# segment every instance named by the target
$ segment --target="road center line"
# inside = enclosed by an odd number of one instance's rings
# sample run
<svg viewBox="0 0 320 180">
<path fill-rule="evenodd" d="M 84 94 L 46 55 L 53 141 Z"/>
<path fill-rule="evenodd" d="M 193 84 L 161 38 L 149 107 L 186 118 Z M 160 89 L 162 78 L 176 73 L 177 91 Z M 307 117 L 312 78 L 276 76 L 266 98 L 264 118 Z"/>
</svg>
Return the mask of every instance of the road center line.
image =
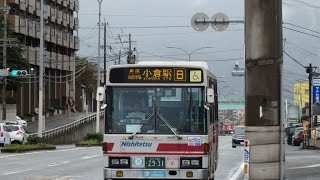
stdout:
<svg viewBox="0 0 320 180">
<path fill-rule="evenodd" d="M 231 180 L 236 180 L 240 175 L 244 167 L 244 163 L 242 163 L 238 170 L 236 172 L 230 179 Z"/>
<path fill-rule="evenodd" d="M 82 159 L 88 159 L 100 156 L 98 155 L 94 155 L 90 156 L 86 156 L 81 158 Z"/>
<path fill-rule="evenodd" d="M 17 174 L 29 171 L 33 170 L 31 169 L 25 169 L 27 170 L 16 171 L 5 173 L 2 174 L 4 175 L 8 175 Z"/>
<path fill-rule="evenodd" d="M 61 165 L 70 163 L 70 161 L 63 161 L 65 162 L 61 162 L 48 164 L 48 166 L 52 167 Z"/>
<path fill-rule="evenodd" d="M 0 156 L 0 159 L 4 159 L 7 158 L 20 156 L 27 155 L 37 154 L 44 153 L 49 153 L 62 152 L 73 151 L 87 149 L 85 148 L 73 148 L 71 149 L 56 150 L 48 151 L 40 151 L 28 153 L 18 154 L 11 155 L 5 156 Z"/>
<path fill-rule="evenodd" d="M 315 165 L 304 166 L 300 167 L 286 168 L 291 170 L 294 169 L 300 169 L 311 168 L 320 167 L 320 164 L 313 164 Z"/>
</svg>

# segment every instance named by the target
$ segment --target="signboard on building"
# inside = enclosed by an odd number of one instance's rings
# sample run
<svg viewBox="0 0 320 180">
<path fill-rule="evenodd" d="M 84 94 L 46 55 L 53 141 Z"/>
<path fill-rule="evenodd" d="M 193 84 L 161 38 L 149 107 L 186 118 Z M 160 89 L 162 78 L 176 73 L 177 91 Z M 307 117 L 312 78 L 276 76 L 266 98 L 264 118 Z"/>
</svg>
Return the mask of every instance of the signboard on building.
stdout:
<svg viewBox="0 0 320 180">
<path fill-rule="evenodd" d="M 312 88 L 312 104 L 313 104 L 320 101 L 320 79 L 319 77 L 315 77 L 314 79 L 313 77 Z"/>
</svg>

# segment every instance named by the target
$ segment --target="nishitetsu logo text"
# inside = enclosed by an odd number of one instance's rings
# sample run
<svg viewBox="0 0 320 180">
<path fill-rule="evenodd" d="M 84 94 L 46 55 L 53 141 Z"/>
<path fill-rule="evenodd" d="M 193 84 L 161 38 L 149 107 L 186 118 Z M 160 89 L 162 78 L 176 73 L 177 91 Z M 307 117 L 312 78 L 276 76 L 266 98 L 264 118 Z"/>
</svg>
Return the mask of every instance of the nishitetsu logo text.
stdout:
<svg viewBox="0 0 320 180">
<path fill-rule="evenodd" d="M 147 142 L 133 141 L 121 141 L 121 147 L 152 147 L 152 143 L 151 142 Z"/>
</svg>

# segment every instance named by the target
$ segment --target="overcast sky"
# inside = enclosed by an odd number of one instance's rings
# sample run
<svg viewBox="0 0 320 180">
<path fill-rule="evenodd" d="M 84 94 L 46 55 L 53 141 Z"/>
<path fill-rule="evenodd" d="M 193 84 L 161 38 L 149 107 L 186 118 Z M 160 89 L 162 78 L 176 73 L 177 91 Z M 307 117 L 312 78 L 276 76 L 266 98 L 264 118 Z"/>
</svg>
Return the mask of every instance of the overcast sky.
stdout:
<svg viewBox="0 0 320 180">
<path fill-rule="evenodd" d="M 215 74 L 222 81 L 219 88 L 226 86 L 231 86 L 223 89 L 222 94 L 234 93 L 227 98 L 235 98 L 244 97 L 244 77 L 232 77 L 231 72 L 234 66 L 235 61 L 239 61 L 240 66 L 244 65 L 243 57 L 244 35 L 243 24 L 230 24 L 226 30 L 222 32 L 215 31 L 210 26 L 205 31 L 199 32 L 194 30 L 191 26 L 191 19 L 193 15 L 199 12 L 207 14 L 210 18 L 215 14 L 220 12 L 224 13 L 231 19 L 241 20 L 244 16 L 244 0 L 104 0 L 102 3 L 102 22 L 107 22 L 107 44 L 112 46 L 112 51 L 108 51 L 108 56 L 114 56 L 119 53 L 119 49 L 123 52 L 127 51 L 128 45 L 128 35 L 130 32 L 132 36 L 133 46 L 138 50 L 139 60 L 161 60 L 188 59 L 188 55 L 184 52 L 180 50 L 166 48 L 170 46 L 173 47 L 181 48 L 188 52 L 201 47 L 213 47 L 200 50 L 192 54 L 191 59 L 207 61 Z M 310 62 L 319 66 L 320 42 L 320 22 L 318 17 L 320 17 L 320 3 L 313 0 L 285 0 L 283 7 L 283 17 L 284 26 L 291 29 L 284 29 L 285 47 L 286 51 L 302 63 L 306 65 Z M 97 50 L 98 30 L 97 26 L 99 5 L 96 0 L 80 0 L 80 11 L 79 15 L 80 23 L 80 28 L 79 33 L 81 45 L 78 55 L 92 58 L 97 57 Z M 285 98 L 293 98 L 291 91 L 293 91 L 292 83 L 297 79 L 304 79 L 307 77 L 304 69 L 296 63 L 285 56 L 284 61 L 284 91 L 286 91 Z M 121 61 L 125 63 L 125 57 Z M 297 30 L 302 32 L 296 32 L 292 30 Z M 114 57 L 109 57 L 110 61 Z M 103 30 L 101 34 L 103 37 Z M 312 35 L 303 34 L 307 33 Z"/>
</svg>

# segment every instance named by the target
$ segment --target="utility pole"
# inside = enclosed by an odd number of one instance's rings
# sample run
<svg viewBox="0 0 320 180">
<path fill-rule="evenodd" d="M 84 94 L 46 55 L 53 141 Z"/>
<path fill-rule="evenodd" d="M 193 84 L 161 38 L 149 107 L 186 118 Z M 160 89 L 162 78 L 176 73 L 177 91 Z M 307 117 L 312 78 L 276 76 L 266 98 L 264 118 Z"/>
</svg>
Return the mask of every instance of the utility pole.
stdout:
<svg viewBox="0 0 320 180">
<path fill-rule="evenodd" d="M 308 136 L 309 136 L 308 139 L 312 138 L 311 137 L 311 133 L 312 119 L 313 115 L 312 117 L 312 86 L 313 72 L 313 68 L 311 63 L 310 62 L 309 67 L 306 67 L 306 72 L 308 73 L 309 87 L 309 111 L 308 109 L 309 113 L 309 121 Z"/>
<path fill-rule="evenodd" d="M 6 0 L 4 0 L 3 14 L 4 14 L 3 18 L 4 18 L 3 22 L 4 28 L 3 45 L 3 69 L 7 69 L 7 16 L 9 12 L 9 9 L 8 9 Z M 1 122 L 6 119 L 6 84 L 7 84 L 6 80 L 6 76 L 3 76 L 2 78 L 3 82 L 2 89 L 2 114 L 0 118 L 0 122 Z"/>
<path fill-rule="evenodd" d="M 103 0 L 97 0 L 99 4 L 99 21 L 98 26 L 99 30 L 98 37 L 98 70 L 97 87 L 97 91 L 99 86 L 100 88 L 100 78 L 101 74 L 100 69 L 100 46 L 101 30 L 101 4 Z M 100 102 L 96 97 L 97 107 L 96 124 L 96 132 L 97 134 L 100 130 L 100 124 L 99 126 L 100 120 Z"/>
<path fill-rule="evenodd" d="M 121 50 L 119 50 L 119 56 L 118 63 L 120 66 L 121 60 Z"/>
<path fill-rule="evenodd" d="M 43 0 L 41 0 L 40 5 L 41 3 L 40 12 L 40 62 L 39 66 L 40 70 L 39 75 L 39 104 L 38 123 L 38 136 L 41 137 L 42 137 L 43 126 L 43 81 L 44 69 L 43 65 L 44 57 L 44 26 L 44 19 L 43 15 L 44 11 L 44 4 Z"/>
<path fill-rule="evenodd" d="M 106 23 L 104 23 L 104 84 L 106 84 L 106 51 L 107 53 L 106 45 L 107 47 L 106 42 L 106 35 L 107 37 L 106 30 Z"/>
<path fill-rule="evenodd" d="M 131 39 L 131 34 L 129 34 L 129 50 L 127 60 L 127 64 L 134 64 L 132 61 L 132 55 L 131 42 L 132 44 Z"/>
<path fill-rule="evenodd" d="M 131 34 L 129 34 L 129 43 L 128 41 L 129 45 L 129 50 L 127 60 L 127 64 L 135 64 L 136 62 L 136 58 L 137 57 L 133 56 L 132 47 L 132 43 L 133 41 L 131 39 Z"/>
<path fill-rule="evenodd" d="M 283 179 L 284 154 L 283 153 L 283 136 L 282 131 L 283 123 L 281 117 L 281 79 L 283 59 L 282 30 L 282 0 L 245 0 L 245 52 L 246 68 L 245 72 L 246 84 L 246 137 L 249 143 L 248 159 L 245 155 L 245 174 L 249 180 L 258 179 L 274 179 L 276 180 Z"/>
</svg>

